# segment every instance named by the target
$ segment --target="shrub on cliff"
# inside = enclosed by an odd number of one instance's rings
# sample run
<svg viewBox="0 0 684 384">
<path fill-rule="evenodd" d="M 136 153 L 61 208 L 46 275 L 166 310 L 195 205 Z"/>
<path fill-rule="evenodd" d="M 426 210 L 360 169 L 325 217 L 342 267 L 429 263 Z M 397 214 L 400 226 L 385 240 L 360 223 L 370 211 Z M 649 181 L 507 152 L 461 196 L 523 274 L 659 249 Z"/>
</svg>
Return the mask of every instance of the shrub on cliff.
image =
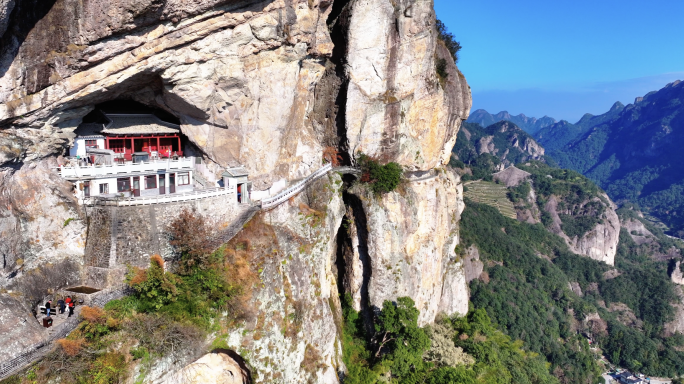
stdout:
<svg viewBox="0 0 684 384">
<path fill-rule="evenodd" d="M 178 265 L 178 273 L 182 275 L 191 275 L 195 269 L 203 270 L 211 267 L 212 262 L 210 259 L 212 255 L 211 243 L 211 229 L 203 216 L 191 210 L 184 209 L 180 214 L 169 226 L 169 232 L 171 236 L 170 243 L 180 255 L 180 259 Z"/>
<path fill-rule="evenodd" d="M 178 295 L 178 286 L 181 282 L 177 276 L 169 272 L 164 272 L 163 262 L 159 256 L 156 255 L 151 258 L 150 267 L 146 270 L 136 268 L 131 271 L 127 279 L 130 286 L 135 290 L 143 308 L 148 310 L 153 309 L 157 310 L 170 303 L 176 300 Z"/>
<path fill-rule="evenodd" d="M 431 362 L 423 358 L 431 343 L 428 330 L 418 327 L 417 322 L 419 313 L 410 297 L 397 298 L 396 303 L 385 301 L 382 310 L 375 320 L 374 334 L 370 344 L 364 332 L 359 313 L 353 309 L 351 296 L 347 293 L 342 299 L 344 320 L 343 337 L 343 359 L 348 369 L 347 375 L 344 379 L 345 384 L 403 383 L 410 384 L 473 384 L 516 383 L 557 384 L 558 380 L 551 375 L 546 362 L 540 355 L 524 351 L 522 341 L 514 341 L 495 328 L 485 310 L 471 311 L 465 318 L 443 319 L 440 323 L 442 335 L 448 334 L 454 344 L 471 354 L 461 363 Z"/>
<path fill-rule="evenodd" d="M 462 47 L 458 41 L 456 41 L 454 35 L 448 31 L 446 26 L 441 20 L 437 19 L 436 22 L 436 26 L 438 37 L 445 45 L 447 49 L 451 54 L 453 58 L 455 63 L 457 63 L 459 58 L 458 54 Z"/>
<path fill-rule="evenodd" d="M 396 189 L 401 180 L 403 172 L 402 168 L 399 164 L 392 162 L 382 165 L 376 160 L 362 153 L 358 155 L 357 160 L 362 170 L 361 182 L 369 184 L 372 191 L 376 194 L 381 194 L 390 192 Z"/>
</svg>

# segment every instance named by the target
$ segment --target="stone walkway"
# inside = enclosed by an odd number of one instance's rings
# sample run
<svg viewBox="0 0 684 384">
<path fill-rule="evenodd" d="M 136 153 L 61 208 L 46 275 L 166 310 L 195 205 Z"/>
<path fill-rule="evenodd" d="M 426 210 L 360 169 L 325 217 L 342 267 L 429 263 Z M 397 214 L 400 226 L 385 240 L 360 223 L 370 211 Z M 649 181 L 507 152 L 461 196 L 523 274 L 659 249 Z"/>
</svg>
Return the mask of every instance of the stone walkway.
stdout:
<svg viewBox="0 0 684 384">
<path fill-rule="evenodd" d="M 62 330 L 63 326 L 67 321 L 69 319 L 68 314 L 68 310 L 69 309 L 65 308 L 65 313 L 61 314 L 52 312 L 51 316 L 53 323 L 51 327 L 47 328 L 48 334 L 48 339 L 51 339 Z M 73 313 L 75 314 L 70 317 L 78 319 L 81 310 L 81 306 L 76 306 Z M 40 314 L 37 320 L 42 327 L 43 321 L 47 316 L 44 314 Z"/>
</svg>

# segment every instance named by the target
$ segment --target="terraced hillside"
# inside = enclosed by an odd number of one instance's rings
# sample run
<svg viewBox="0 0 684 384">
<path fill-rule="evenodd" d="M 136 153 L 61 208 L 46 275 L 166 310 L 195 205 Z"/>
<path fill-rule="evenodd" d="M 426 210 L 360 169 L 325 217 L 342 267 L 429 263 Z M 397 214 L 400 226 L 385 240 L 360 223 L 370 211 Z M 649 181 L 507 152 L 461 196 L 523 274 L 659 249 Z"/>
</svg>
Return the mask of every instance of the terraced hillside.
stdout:
<svg viewBox="0 0 684 384">
<path fill-rule="evenodd" d="M 513 203 L 507 198 L 507 188 L 503 185 L 497 184 L 492 182 L 480 181 L 476 181 L 468 183 L 466 182 L 464 196 L 478 203 L 486 204 L 495 208 L 503 215 L 516 220 L 516 212 Z"/>
</svg>

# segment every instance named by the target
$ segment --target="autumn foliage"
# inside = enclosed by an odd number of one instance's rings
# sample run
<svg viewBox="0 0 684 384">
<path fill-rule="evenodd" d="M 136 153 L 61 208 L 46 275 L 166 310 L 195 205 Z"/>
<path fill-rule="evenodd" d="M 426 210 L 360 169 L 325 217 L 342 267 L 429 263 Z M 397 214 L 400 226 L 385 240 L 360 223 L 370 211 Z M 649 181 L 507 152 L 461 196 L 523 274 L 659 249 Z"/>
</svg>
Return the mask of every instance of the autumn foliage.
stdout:
<svg viewBox="0 0 684 384">
<path fill-rule="evenodd" d="M 182 275 L 190 275 L 194 269 L 206 269 L 210 267 L 211 262 L 210 260 L 212 252 L 212 232 L 204 217 L 196 212 L 185 209 L 181 213 L 169 226 L 169 230 L 171 237 L 170 243 L 181 256 L 178 267 L 178 273 Z M 163 261 L 161 266 L 163 270 Z"/>
<path fill-rule="evenodd" d="M 339 166 L 342 160 L 342 156 L 339 153 L 334 147 L 329 146 L 324 148 L 323 153 L 323 157 L 327 162 L 333 164 L 331 165 L 335 167 Z"/>
<path fill-rule="evenodd" d="M 80 316 L 85 320 L 92 323 L 96 323 L 101 324 L 106 322 L 106 316 L 104 311 L 100 308 L 87 306 L 82 306 Z"/>
<path fill-rule="evenodd" d="M 57 340 L 57 343 L 68 356 L 75 356 L 79 354 L 82 348 L 85 341 L 82 337 L 77 339 L 61 339 Z"/>
</svg>

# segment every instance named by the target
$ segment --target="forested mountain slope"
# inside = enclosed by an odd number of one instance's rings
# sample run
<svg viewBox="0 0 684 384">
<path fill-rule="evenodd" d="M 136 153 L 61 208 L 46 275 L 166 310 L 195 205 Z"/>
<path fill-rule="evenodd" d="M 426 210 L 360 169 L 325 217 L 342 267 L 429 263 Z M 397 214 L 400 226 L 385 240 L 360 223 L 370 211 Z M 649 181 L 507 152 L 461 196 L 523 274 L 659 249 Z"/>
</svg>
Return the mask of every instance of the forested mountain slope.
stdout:
<svg viewBox="0 0 684 384">
<path fill-rule="evenodd" d="M 492 172 L 499 171 L 511 165 L 530 160 L 542 160 L 544 156 L 544 149 L 527 133 L 521 129 L 515 124 L 508 121 L 501 121 L 483 128 L 480 124 L 464 123 L 459 131 L 456 143 L 452 151 L 452 164 L 462 168 L 465 163 L 472 170 L 471 175 L 475 178 L 491 177 Z M 470 179 L 466 176 L 465 180 Z"/>
<path fill-rule="evenodd" d="M 684 236 L 684 172 L 681 167 L 684 162 L 684 104 L 684 83 L 677 81 L 656 92 L 652 92 L 621 109 L 615 107 L 603 117 L 604 121 L 568 143 L 548 153 L 561 167 L 574 169 L 586 175 L 603 187 L 612 199 L 619 202 L 626 201 L 634 202 L 669 226 L 672 234 Z M 610 114 L 619 111 L 617 116 L 610 118 Z"/>
<path fill-rule="evenodd" d="M 549 126 L 543 128 L 534 134 L 535 139 L 547 149 L 550 153 L 564 148 L 566 145 L 592 128 L 596 126 L 610 122 L 614 120 L 625 107 L 621 102 L 616 102 L 607 113 L 600 115 L 585 114 L 577 123 L 572 124 L 565 120 L 562 120 Z"/>
<path fill-rule="evenodd" d="M 596 383 L 603 368 L 596 361 L 602 355 L 612 364 L 651 375 L 671 377 L 684 374 L 684 352 L 679 352 L 684 342 L 674 316 L 681 316 L 679 290 L 670 280 L 668 273 L 675 261 L 680 259 L 682 244 L 669 238 L 643 220 L 638 212 L 625 208 L 619 211 L 620 220 L 626 223 L 620 228 L 614 267 L 583 257 L 572 251 L 562 236 L 554 233 L 548 221 L 535 224 L 507 218 L 492 207 L 466 200 L 466 208 L 462 215 L 461 228 L 462 242 L 458 248 L 466 261 L 466 271 L 476 271 L 470 275 L 471 301 L 475 309 L 485 309 L 496 325 L 511 337 L 523 340 L 526 349 L 543 354 L 552 365 L 550 369 L 561 383 Z M 572 171 L 540 167 L 539 171 L 520 165 L 532 173 L 528 180 L 508 189 L 509 195 L 521 210 L 531 203 L 522 196 L 549 196 L 548 189 L 564 189 L 568 191 L 564 203 L 598 188 L 585 178 Z M 554 186 L 544 185 L 545 173 L 557 176 L 565 172 L 568 176 L 562 183 Z M 583 220 L 599 219 L 599 215 L 586 215 L 573 223 L 581 226 Z"/>
<path fill-rule="evenodd" d="M 614 211 L 614 205 L 601 189 L 577 172 L 553 168 L 545 164 L 544 149 L 513 123 L 504 121 L 484 128 L 476 124 L 465 123 L 458 135 L 450 164 L 461 174 L 464 181 L 474 180 L 497 181 L 516 188 L 514 201 L 519 207 L 518 218 L 531 223 L 542 221 L 547 228 L 562 237 L 573 252 L 613 265 L 619 234 L 619 221 Z M 531 192 L 527 182 L 519 184 L 520 176 L 527 174 L 534 182 L 536 192 Z M 476 200 L 491 199 L 491 196 L 476 196 L 466 193 Z M 509 167 L 517 163 L 519 170 Z M 470 189 L 477 190 L 477 185 L 470 185 Z"/>
</svg>

